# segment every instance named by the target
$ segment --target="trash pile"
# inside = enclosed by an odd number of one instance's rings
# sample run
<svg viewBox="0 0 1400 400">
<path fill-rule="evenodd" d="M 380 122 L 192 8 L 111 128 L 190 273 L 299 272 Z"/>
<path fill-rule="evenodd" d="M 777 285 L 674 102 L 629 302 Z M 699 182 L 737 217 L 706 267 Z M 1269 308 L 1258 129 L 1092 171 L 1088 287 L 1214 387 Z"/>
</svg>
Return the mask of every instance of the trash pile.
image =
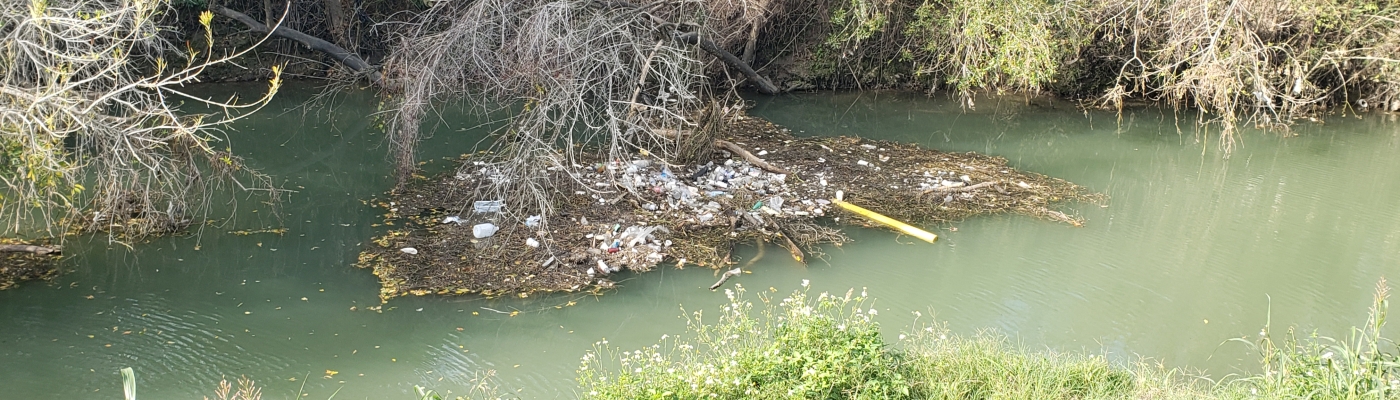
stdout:
<svg viewBox="0 0 1400 400">
<path fill-rule="evenodd" d="M 847 137 L 794 137 L 790 132 L 760 119 L 739 116 L 729 121 L 725 140 L 719 140 L 713 153 L 694 165 L 673 165 L 643 150 L 628 159 L 598 160 L 553 170 L 572 186 L 554 188 L 564 195 L 545 225 L 542 215 L 514 216 L 501 199 L 471 198 L 479 185 L 501 178 L 467 156 L 457 172 L 419 181 L 379 205 L 388 210 L 386 225 L 394 226 L 360 256 L 359 266 L 372 268 L 383 284 L 382 297 L 433 294 L 527 295 L 532 292 L 594 290 L 613 287 L 612 275 L 622 271 L 644 272 L 664 263 L 726 269 L 735 262 L 731 254 L 735 245 L 768 242 L 786 248 L 799 263 L 821 253 L 821 246 L 849 241 L 832 223 L 865 225 L 869 222 L 844 211 L 832 201 L 842 193 L 847 201 L 909 223 L 941 223 L 985 213 L 1016 212 L 1079 226 L 1081 220 L 1047 207 L 1056 202 L 1102 199 L 1069 182 L 1011 169 L 1004 159 L 971 153 L 945 153 L 908 144 Z"/>
</svg>

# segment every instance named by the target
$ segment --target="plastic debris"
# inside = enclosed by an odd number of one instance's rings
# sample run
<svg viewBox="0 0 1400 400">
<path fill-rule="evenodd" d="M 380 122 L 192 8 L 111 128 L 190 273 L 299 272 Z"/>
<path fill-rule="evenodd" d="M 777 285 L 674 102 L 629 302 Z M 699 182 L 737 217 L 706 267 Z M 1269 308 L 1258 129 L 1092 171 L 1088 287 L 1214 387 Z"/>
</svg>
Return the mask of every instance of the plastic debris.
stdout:
<svg viewBox="0 0 1400 400">
<path fill-rule="evenodd" d="M 500 212 L 503 208 L 503 202 L 499 200 L 495 200 L 491 201 L 475 201 L 473 204 L 473 210 L 477 213 L 495 213 Z"/>
<path fill-rule="evenodd" d="M 540 242 L 534 238 L 532 237 L 526 239 L 526 245 L 533 248 L 535 247 L 539 247 L 540 246 Z"/>
<path fill-rule="evenodd" d="M 473 235 L 476 239 L 489 237 L 495 234 L 499 229 L 496 225 L 489 223 L 484 223 L 473 226 Z"/>
<path fill-rule="evenodd" d="M 405 247 L 400 249 L 400 251 L 407 254 L 414 255 L 418 254 L 418 250 L 416 248 L 410 247 Z"/>
<path fill-rule="evenodd" d="M 528 217 L 525 221 L 525 225 L 528 227 L 535 227 L 540 225 L 542 221 L 542 217 L 539 215 L 533 215 Z"/>
<path fill-rule="evenodd" d="M 918 238 L 927 242 L 932 243 L 937 239 L 936 235 L 905 223 L 883 215 L 837 199 L 833 202 L 843 208 L 867 218 L 873 221 L 881 223 Z"/>
<path fill-rule="evenodd" d="M 449 216 L 445 218 L 444 218 L 441 223 L 444 224 L 453 223 L 460 224 L 466 222 L 463 220 L 458 216 Z"/>
<path fill-rule="evenodd" d="M 610 268 L 609 267 L 604 261 L 600 259 L 601 260 L 597 260 L 597 269 L 600 273 L 604 274 L 608 274 L 610 272 Z"/>
</svg>

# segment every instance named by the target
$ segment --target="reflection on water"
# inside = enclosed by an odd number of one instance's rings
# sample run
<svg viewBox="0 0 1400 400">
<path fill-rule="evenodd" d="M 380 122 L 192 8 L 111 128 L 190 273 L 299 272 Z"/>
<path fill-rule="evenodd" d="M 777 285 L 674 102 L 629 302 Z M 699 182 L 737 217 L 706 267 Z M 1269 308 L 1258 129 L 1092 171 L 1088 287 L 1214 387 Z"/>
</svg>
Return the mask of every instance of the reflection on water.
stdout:
<svg viewBox="0 0 1400 400">
<path fill-rule="evenodd" d="M 1006 157 L 1016 167 L 1067 179 L 1112 196 L 1105 209 L 1091 204 L 1067 205 L 1090 220 L 1082 229 L 1018 216 L 992 216 L 934 227 L 943 238 L 933 246 L 877 230 L 855 230 L 856 243 L 826 250 L 829 259 L 804 267 L 785 257 L 764 257 L 735 282 L 754 289 L 794 290 L 806 278 L 818 291 L 865 287 L 879 300 L 880 320 L 891 334 L 912 322 L 911 311 L 932 311 L 956 331 L 999 328 L 1031 346 L 1099 352 L 1123 359 L 1139 354 L 1220 374 L 1251 366 L 1242 348 L 1224 340 L 1257 333 L 1271 306 L 1274 319 L 1337 334 L 1363 319 L 1373 283 L 1400 270 L 1400 132 L 1385 116 L 1300 125 L 1291 138 L 1251 131 L 1228 160 L 1169 112 L 1150 110 L 1114 115 L 1046 105 L 983 101 L 975 112 L 962 110 L 952 101 L 886 93 L 824 94 L 756 99 L 754 113 L 809 135 L 852 135 L 915 142 L 949 151 L 978 151 Z M 268 399 L 293 398 L 300 388 L 312 398 L 360 399 L 407 398 L 415 383 L 461 394 L 485 371 L 495 370 L 501 385 L 528 398 L 572 397 L 577 359 L 598 340 L 635 348 L 685 328 L 679 311 L 712 308 L 724 301 L 723 294 L 703 289 L 715 280 L 712 270 L 668 269 L 632 277 L 607 296 L 554 295 L 528 299 L 398 298 L 375 313 L 377 284 L 368 271 L 349 268 L 380 218 L 365 202 L 390 186 L 382 132 L 371 118 L 377 100 L 360 94 L 346 98 L 330 113 L 264 113 L 237 128 L 233 147 L 295 192 L 275 217 L 254 199 L 239 198 L 239 215 L 231 226 L 208 226 L 200 236 L 162 238 L 127 249 L 99 237 L 70 239 L 69 273 L 52 284 L 30 284 L 0 295 L 0 385 L 6 398 L 60 397 L 120 398 L 119 367 L 135 367 L 144 399 L 191 399 L 207 394 L 221 377 L 247 376 L 265 384 Z M 475 119 L 447 114 L 423 157 L 435 159 L 466 152 L 483 132 Z M 231 235 L 226 231 L 287 226 L 286 234 Z M 291 108 L 310 93 L 288 89 L 279 104 Z"/>
</svg>

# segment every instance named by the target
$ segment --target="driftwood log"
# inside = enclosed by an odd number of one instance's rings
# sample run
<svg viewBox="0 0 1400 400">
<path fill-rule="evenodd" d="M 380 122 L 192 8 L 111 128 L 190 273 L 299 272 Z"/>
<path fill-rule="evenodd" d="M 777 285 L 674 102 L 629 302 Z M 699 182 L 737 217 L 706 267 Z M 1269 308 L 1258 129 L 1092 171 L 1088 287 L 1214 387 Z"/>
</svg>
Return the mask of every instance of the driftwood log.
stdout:
<svg viewBox="0 0 1400 400">
<path fill-rule="evenodd" d="M 381 73 L 358 55 L 325 40 L 282 26 L 278 26 L 273 30 L 264 24 L 243 13 L 215 4 L 211 9 L 220 14 L 238 21 L 257 32 L 296 41 L 309 49 L 324 53 L 357 73 L 365 75 L 373 84 L 382 85 L 383 78 Z"/>
<path fill-rule="evenodd" d="M 731 53 L 720 48 L 711 40 L 702 37 L 697 33 L 691 32 L 689 33 L 678 33 L 674 36 L 677 41 L 691 45 L 695 45 L 715 56 L 731 67 L 737 69 L 750 81 L 754 83 L 760 93 L 771 95 L 781 94 L 781 90 L 770 81 L 760 75 L 749 65 Z"/>
<path fill-rule="evenodd" d="M 718 139 L 714 141 L 714 147 L 731 152 L 740 156 L 745 160 L 763 170 L 774 173 L 787 174 L 792 174 L 786 170 L 768 163 L 749 152 L 736 144 L 732 142 Z"/>
<path fill-rule="evenodd" d="M 57 247 L 50 247 L 33 245 L 11 244 L 0 245 L 0 252 L 26 252 L 38 255 L 54 255 L 61 254 L 61 248 Z"/>
</svg>

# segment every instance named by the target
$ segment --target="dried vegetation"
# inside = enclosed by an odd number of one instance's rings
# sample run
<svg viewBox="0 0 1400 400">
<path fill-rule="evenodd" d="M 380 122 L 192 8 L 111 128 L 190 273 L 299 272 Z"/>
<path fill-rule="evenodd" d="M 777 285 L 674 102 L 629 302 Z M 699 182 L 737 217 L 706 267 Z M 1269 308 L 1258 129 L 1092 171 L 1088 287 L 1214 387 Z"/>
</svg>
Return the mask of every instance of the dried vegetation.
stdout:
<svg viewBox="0 0 1400 400">
<path fill-rule="evenodd" d="M 1115 0 L 1111 1 L 981 0 L 885 1 L 851 0 L 828 3 L 831 17 L 823 45 L 796 50 L 798 63 L 812 66 L 807 78 L 841 87 L 843 76 L 854 76 L 858 83 L 954 90 L 973 108 L 976 91 L 1051 91 L 1061 96 L 1086 100 L 1086 105 L 1118 108 L 1145 101 L 1203 110 L 1198 126 L 1219 130 L 1221 145 L 1228 151 L 1233 147 L 1235 130 L 1242 125 L 1286 129 L 1293 121 L 1339 111 L 1400 110 L 1400 38 L 1400 4 L 1386 1 L 1314 0 L 1262 1 L 1173 0 L 1169 1 Z"/>
</svg>

